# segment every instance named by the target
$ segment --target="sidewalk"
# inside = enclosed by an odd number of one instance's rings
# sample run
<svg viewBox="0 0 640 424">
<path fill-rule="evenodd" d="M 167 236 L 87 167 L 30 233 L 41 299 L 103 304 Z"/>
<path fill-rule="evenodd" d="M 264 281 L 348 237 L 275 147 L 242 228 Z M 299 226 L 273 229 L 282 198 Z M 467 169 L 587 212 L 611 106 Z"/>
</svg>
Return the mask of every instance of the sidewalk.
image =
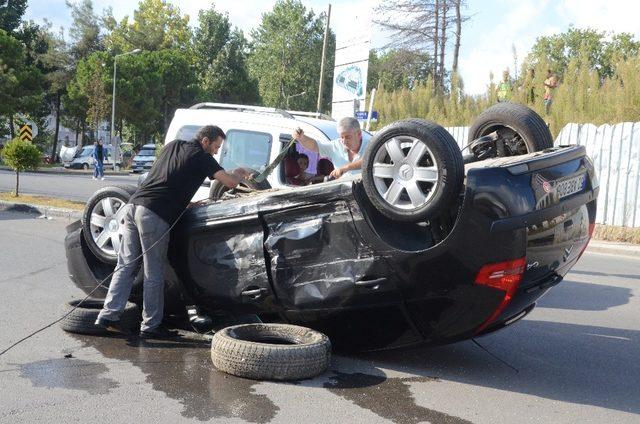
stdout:
<svg viewBox="0 0 640 424">
<path fill-rule="evenodd" d="M 59 167 L 50 168 L 42 167 L 35 171 L 31 170 L 29 171 L 25 171 L 25 173 L 37 173 L 50 174 L 71 175 L 75 174 L 84 175 L 93 175 L 93 169 L 85 170 L 66 169 L 60 165 Z M 105 175 L 117 175 L 124 176 L 129 175 L 132 173 L 128 170 L 113 171 L 113 169 L 106 169 L 105 167 L 104 172 Z M 9 166 L 0 165 L 0 170 L 4 170 L 14 172 Z"/>
<path fill-rule="evenodd" d="M 0 200 L 0 211 L 4 211 L 19 212 L 37 215 L 44 217 L 51 217 L 66 218 L 70 220 L 78 220 L 82 218 L 83 211 L 63 208 L 59 208 L 46 206 L 15 202 L 11 202 Z"/>
<path fill-rule="evenodd" d="M 586 252 L 597 253 L 601 253 L 625 256 L 632 256 L 640 259 L 640 245 L 628 243 L 594 240 L 592 238 Z"/>
</svg>

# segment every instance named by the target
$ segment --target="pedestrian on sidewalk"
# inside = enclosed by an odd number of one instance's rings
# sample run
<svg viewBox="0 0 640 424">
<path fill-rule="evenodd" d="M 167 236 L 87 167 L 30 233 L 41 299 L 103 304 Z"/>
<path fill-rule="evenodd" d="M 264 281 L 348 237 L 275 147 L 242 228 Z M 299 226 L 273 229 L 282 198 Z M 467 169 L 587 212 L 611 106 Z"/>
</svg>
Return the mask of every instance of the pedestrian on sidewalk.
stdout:
<svg viewBox="0 0 640 424">
<path fill-rule="evenodd" d="M 104 163 L 104 152 L 103 141 L 101 137 L 95 145 L 94 144 L 94 149 L 91 155 L 94 161 L 94 168 L 93 179 L 99 179 L 104 180 L 104 169 L 103 171 Z"/>
</svg>

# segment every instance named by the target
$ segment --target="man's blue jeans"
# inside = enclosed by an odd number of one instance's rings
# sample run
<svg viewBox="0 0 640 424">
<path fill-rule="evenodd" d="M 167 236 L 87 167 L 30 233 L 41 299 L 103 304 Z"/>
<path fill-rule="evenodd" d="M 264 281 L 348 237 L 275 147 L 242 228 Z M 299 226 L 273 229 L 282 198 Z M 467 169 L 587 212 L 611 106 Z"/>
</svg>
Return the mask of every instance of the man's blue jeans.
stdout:
<svg viewBox="0 0 640 424">
<path fill-rule="evenodd" d="M 143 288 L 143 319 L 140 330 L 150 330 L 161 324 L 163 316 L 164 298 L 164 268 L 166 261 L 169 239 L 167 232 L 170 225 L 152 211 L 140 205 L 126 204 L 125 209 L 124 228 L 118 258 L 116 270 L 112 278 L 103 308 L 99 314 L 99 318 L 115 321 L 119 320 L 121 314 L 130 295 L 139 264 L 135 259 L 145 251 L 142 261 L 144 275 Z"/>
<path fill-rule="evenodd" d="M 95 160 L 94 163 L 94 169 L 93 176 L 97 178 L 100 178 L 104 176 L 104 172 L 103 168 L 104 166 L 102 161 Z"/>
</svg>

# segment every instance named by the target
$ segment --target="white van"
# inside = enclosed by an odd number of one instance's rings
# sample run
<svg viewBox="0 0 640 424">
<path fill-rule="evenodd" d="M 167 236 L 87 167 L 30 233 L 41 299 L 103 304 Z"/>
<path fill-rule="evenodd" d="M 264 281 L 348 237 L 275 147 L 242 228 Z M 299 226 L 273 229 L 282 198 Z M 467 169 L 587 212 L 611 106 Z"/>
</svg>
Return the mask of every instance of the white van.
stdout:
<svg viewBox="0 0 640 424">
<path fill-rule="evenodd" d="M 296 128 L 302 128 L 305 134 L 316 140 L 330 140 L 338 138 L 336 123 L 332 118 L 322 114 L 306 112 L 288 111 L 274 108 L 218 103 L 199 103 L 187 109 L 177 109 L 165 136 L 165 144 L 177 139 L 189 140 L 194 138 L 198 130 L 205 125 L 217 125 L 225 132 L 227 137 L 219 152 L 214 156 L 224 169 L 242 167 L 261 172 L 273 161 L 288 144 L 291 139 L 291 135 Z M 266 178 L 271 187 L 276 188 L 294 185 L 288 177 L 286 159 Z M 308 172 L 314 173 L 322 168 L 320 160 L 327 161 L 316 153 L 301 150 L 310 158 Z M 209 194 L 209 183 L 207 179 L 192 199 L 195 201 L 207 198 Z M 370 138 L 370 134 L 363 131 L 363 137 Z M 296 149 L 303 148 L 297 144 Z"/>
</svg>

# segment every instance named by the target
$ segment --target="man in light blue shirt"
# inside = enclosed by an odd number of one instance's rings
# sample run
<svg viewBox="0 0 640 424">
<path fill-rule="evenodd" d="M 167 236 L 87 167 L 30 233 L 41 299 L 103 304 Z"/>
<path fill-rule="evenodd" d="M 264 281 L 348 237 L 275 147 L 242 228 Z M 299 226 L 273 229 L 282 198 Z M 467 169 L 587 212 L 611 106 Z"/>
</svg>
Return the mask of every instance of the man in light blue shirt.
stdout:
<svg viewBox="0 0 640 424">
<path fill-rule="evenodd" d="M 305 135 L 302 129 L 298 128 L 291 136 L 307 149 L 319 153 L 321 157 L 329 157 L 335 168 L 329 176 L 336 179 L 345 174 L 359 174 L 362 166 L 362 159 L 367 142 L 363 142 L 362 132 L 358 120 L 352 117 L 344 117 L 337 124 L 337 128 L 340 138 L 329 141 L 317 141 Z"/>
</svg>

